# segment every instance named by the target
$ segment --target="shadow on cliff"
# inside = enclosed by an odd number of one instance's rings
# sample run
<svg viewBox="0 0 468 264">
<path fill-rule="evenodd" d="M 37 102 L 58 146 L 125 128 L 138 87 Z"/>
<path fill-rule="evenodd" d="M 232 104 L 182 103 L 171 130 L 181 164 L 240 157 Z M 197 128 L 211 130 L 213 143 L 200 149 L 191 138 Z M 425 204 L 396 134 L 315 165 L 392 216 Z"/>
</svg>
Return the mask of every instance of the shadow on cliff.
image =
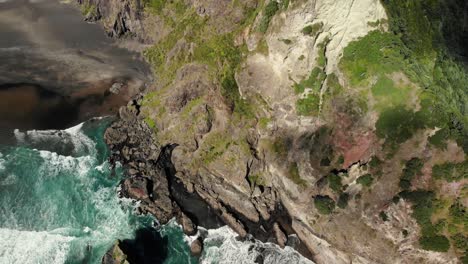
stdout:
<svg viewBox="0 0 468 264">
<path fill-rule="evenodd" d="M 122 241 L 120 246 L 123 252 L 127 255 L 127 259 L 129 263 L 136 264 L 156 264 L 163 263 L 166 259 L 168 255 L 168 237 L 162 237 L 159 232 L 153 228 L 142 228 L 137 230 L 135 239 L 129 239 Z"/>
</svg>

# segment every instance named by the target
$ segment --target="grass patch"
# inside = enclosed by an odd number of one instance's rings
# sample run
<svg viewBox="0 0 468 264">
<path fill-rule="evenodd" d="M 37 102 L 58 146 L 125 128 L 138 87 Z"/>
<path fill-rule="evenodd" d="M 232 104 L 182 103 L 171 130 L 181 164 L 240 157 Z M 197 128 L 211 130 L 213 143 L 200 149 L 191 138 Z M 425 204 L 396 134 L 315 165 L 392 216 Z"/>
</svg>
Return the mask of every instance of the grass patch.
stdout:
<svg viewBox="0 0 468 264">
<path fill-rule="evenodd" d="M 398 37 L 390 33 L 384 33 L 376 30 L 371 32 L 359 40 L 351 42 L 344 50 L 343 56 L 340 62 L 340 66 L 348 77 L 352 85 L 357 85 L 365 83 L 369 77 L 377 75 L 378 76 L 395 72 L 401 70 L 403 65 L 405 64 L 404 57 L 409 51 L 405 49 L 404 45 Z"/>
<path fill-rule="evenodd" d="M 392 80 L 385 76 L 380 76 L 379 80 L 371 87 L 372 95 L 378 100 L 377 108 L 381 110 L 386 107 L 394 107 L 405 103 L 410 97 L 410 88 L 406 87 L 396 87 Z"/>
<path fill-rule="evenodd" d="M 316 196 L 314 199 L 314 204 L 320 214 L 328 215 L 332 213 L 335 208 L 335 203 L 333 199 L 328 196 Z"/>
<path fill-rule="evenodd" d="M 318 95 L 313 94 L 309 94 L 304 98 L 299 99 L 296 103 L 296 109 L 299 115 L 309 116 L 313 116 L 318 115 L 319 111 L 319 109 L 320 99 Z"/>
<path fill-rule="evenodd" d="M 301 82 L 294 85 L 294 90 L 296 94 L 300 94 L 304 92 L 306 88 L 312 89 L 313 92 L 318 93 L 319 93 L 323 82 L 324 82 L 326 78 L 326 75 L 321 68 L 315 67 L 311 72 L 307 79 L 302 80 Z"/>
<path fill-rule="evenodd" d="M 212 133 L 207 136 L 203 145 L 204 147 L 200 154 L 201 159 L 204 164 L 209 164 L 217 159 L 222 156 L 232 143 L 232 139 L 228 135 L 227 133 L 223 133 Z"/>
</svg>

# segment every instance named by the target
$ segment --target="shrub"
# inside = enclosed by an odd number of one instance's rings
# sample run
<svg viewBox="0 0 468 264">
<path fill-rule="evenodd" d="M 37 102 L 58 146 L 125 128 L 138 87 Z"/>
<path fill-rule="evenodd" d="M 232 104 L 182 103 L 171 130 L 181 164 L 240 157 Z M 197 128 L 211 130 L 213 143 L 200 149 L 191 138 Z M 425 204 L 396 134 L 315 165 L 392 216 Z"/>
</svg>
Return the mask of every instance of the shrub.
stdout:
<svg viewBox="0 0 468 264">
<path fill-rule="evenodd" d="M 335 207 L 335 203 L 333 199 L 332 199 L 328 196 L 316 196 L 314 199 L 314 204 L 317 209 L 319 213 L 327 215 L 332 213 Z"/>
<path fill-rule="evenodd" d="M 373 178 L 371 174 L 366 174 L 362 176 L 357 179 L 357 183 L 363 185 L 361 186 L 370 187 L 372 185 L 373 179 Z"/>
<path fill-rule="evenodd" d="M 279 9 L 279 7 L 278 3 L 274 0 L 270 0 L 270 1 L 266 6 L 263 13 L 263 17 L 261 21 L 260 22 L 258 29 L 260 32 L 264 33 L 268 30 L 269 24 L 272 18 L 276 13 Z"/>
<path fill-rule="evenodd" d="M 305 35 L 312 36 L 316 36 L 322 28 L 323 27 L 323 23 L 319 22 L 321 23 L 317 23 L 310 25 L 307 26 L 302 29 L 302 33 Z"/>
<path fill-rule="evenodd" d="M 340 193 L 342 190 L 343 186 L 341 181 L 341 177 L 339 175 L 335 174 L 331 174 L 326 178 L 328 179 L 329 187 L 334 191 L 337 193 Z"/>
<path fill-rule="evenodd" d="M 412 158 L 412 159 L 406 162 L 405 167 L 403 170 L 402 176 L 401 176 L 399 184 L 401 189 L 408 190 L 411 186 L 411 182 L 415 175 L 421 173 L 421 169 L 423 165 L 423 162 L 418 158 Z"/>
<path fill-rule="evenodd" d="M 465 162 L 457 163 L 446 163 L 438 165 L 433 166 L 432 170 L 432 174 L 435 179 L 444 180 L 448 181 L 449 182 L 457 181 L 468 177 L 468 161 L 463 161 Z"/>
<path fill-rule="evenodd" d="M 450 243 L 448 239 L 444 236 L 440 235 L 437 235 L 433 236 L 424 236 L 420 238 L 419 242 L 422 248 L 426 250 L 428 250 L 440 252 L 447 252 L 450 247 Z"/>
<path fill-rule="evenodd" d="M 422 115 L 418 112 L 414 112 L 411 110 L 406 109 L 402 106 L 397 106 L 399 107 L 388 108 L 383 111 L 379 117 L 378 121 L 376 122 L 377 136 L 385 139 L 387 143 L 393 146 L 397 144 L 400 144 L 411 138 L 411 137 L 416 130 L 421 129 L 425 127 L 425 121 Z"/>
<path fill-rule="evenodd" d="M 389 220 L 387 214 L 383 211 L 382 210 L 379 214 L 379 216 L 382 220 L 386 222 L 387 221 Z"/>
<path fill-rule="evenodd" d="M 343 193 L 339 196 L 337 204 L 338 207 L 343 209 L 347 207 L 349 200 L 350 197 L 349 194 L 345 193 Z"/>
</svg>

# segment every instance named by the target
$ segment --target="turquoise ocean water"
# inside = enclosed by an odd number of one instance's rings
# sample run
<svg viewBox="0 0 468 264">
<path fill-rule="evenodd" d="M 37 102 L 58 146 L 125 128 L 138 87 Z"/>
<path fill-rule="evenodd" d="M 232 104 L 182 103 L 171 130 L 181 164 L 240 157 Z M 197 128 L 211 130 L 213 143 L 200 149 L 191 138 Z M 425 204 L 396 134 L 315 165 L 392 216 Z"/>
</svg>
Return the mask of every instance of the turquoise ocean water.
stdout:
<svg viewBox="0 0 468 264">
<path fill-rule="evenodd" d="M 95 119 L 66 130 L 30 131 L 15 131 L 15 136 L 18 143 L 13 146 L 0 146 L 0 264 L 73 264 L 100 263 L 103 255 L 118 240 L 131 240 L 140 237 L 146 239 L 143 243 L 135 244 L 143 247 L 136 252 L 143 252 L 157 258 L 147 263 L 181 264 L 185 263 L 220 264 L 243 264 L 258 263 L 260 257 L 264 263 L 280 264 L 293 263 L 312 263 L 289 247 L 282 249 L 276 245 L 255 240 L 239 241 L 235 232 L 226 226 L 211 230 L 202 230 L 206 237 L 204 251 L 199 261 L 190 256 L 188 244 L 196 237 L 186 237 L 179 226 L 173 221 L 157 229 L 153 228 L 154 218 L 147 216 L 138 216 L 134 213 L 135 203 L 130 200 L 118 198 L 118 184 L 124 175 L 119 167 L 115 176 L 111 176 L 110 165 L 107 160 L 109 153 L 103 139 L 104 132 L 110 121 L 105 119 Z"/>
<path fill-rule="evenodd" d="M 99 263 L 106 250 L 118 239 L 133 239 L 137 230 L 144 228 L 152 228 L 153 219 L 136 215 L 132 212 L 134 207 L 131 201 L 118 199 L 117 186 L 122 176 L 121 170 L 117 170 L 117 175 L 112 178 L 109 164 L 107 160 L 109 154 L 103 139 L 103 132 L 110 121 L 101 120 L 85 123 L 63 131 L 30 131 L 26 132 L 14 131 L 19 144 L 12 146 L 0 146 L 0 263 L 42 263 L 46 264 L 59 263 Z M 195 263 L 194 259 L 190 257 L 188 246 L 179 227 L 170 223 L 158 232 L 167 241 L 166 258 L 164 263 Z"/>
</svg>

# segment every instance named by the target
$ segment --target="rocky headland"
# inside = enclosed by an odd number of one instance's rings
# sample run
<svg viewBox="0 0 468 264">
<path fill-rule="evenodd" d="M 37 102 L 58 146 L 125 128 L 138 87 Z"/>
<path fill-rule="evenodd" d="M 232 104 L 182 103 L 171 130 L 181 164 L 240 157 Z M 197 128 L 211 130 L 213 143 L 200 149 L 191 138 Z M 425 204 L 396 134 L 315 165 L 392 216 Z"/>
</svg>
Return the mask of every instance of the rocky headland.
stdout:
<svg viewBox="0 0 468 264">
<path fill-rule="evenodd" d="M 101 23 L 110 37 L 137 40 L 154 72 L 155 81 L 119 110 L 119 119 L 107 130 L 105 138 L 112 151 L 111 161 L 123 163 L 128 175 L 121 183 L 121 195 L 141 201 L 139 211 L 154 215 L 162 225 L 175 217 L 187 235 L 197 234 L 197 226 L 211 228 L 226 224 L 236 231 L 241 239 L 248 239 L 250 235 L 260 240 L 294 247 L 316 263 L 457 263 L 465 251 L 462 241 L 466 239 L 462 220 L 457 214 L 466 215 L 466 130 L 462 104 L 467 99 L 459 84 L 466 71 L 447 81 L 427 72 L 461 69 L 433 54 L 445 54 L 440 46 L 425 47 L 409 38 L 416 36 L 423 38 L 428 31 L 439 37 L 434 21 L 422 22 L 413 27 L 411 37 L 398 23 L 412 23 L 411 19 L 396 20 L 400 16 L 425 17 L 419 10 L 430 13 L 422 3 L 408 8 L 398 2 L 372 0 L 222 1 L 200 0 L 176 1 L 119 1 L 77 0 L 87 21 Z M 458 98 L 450 110 L 429 96 L 436 91 L 444 98 L 446 92 L 438 89 L 440 82 L 447 82 Z M 194 241 L 191 247 L 194 254 L 201 254 L 202 238 Z M 441 167 L 453 169 L 451 179 L 441 176 Z"/>
</svg>

